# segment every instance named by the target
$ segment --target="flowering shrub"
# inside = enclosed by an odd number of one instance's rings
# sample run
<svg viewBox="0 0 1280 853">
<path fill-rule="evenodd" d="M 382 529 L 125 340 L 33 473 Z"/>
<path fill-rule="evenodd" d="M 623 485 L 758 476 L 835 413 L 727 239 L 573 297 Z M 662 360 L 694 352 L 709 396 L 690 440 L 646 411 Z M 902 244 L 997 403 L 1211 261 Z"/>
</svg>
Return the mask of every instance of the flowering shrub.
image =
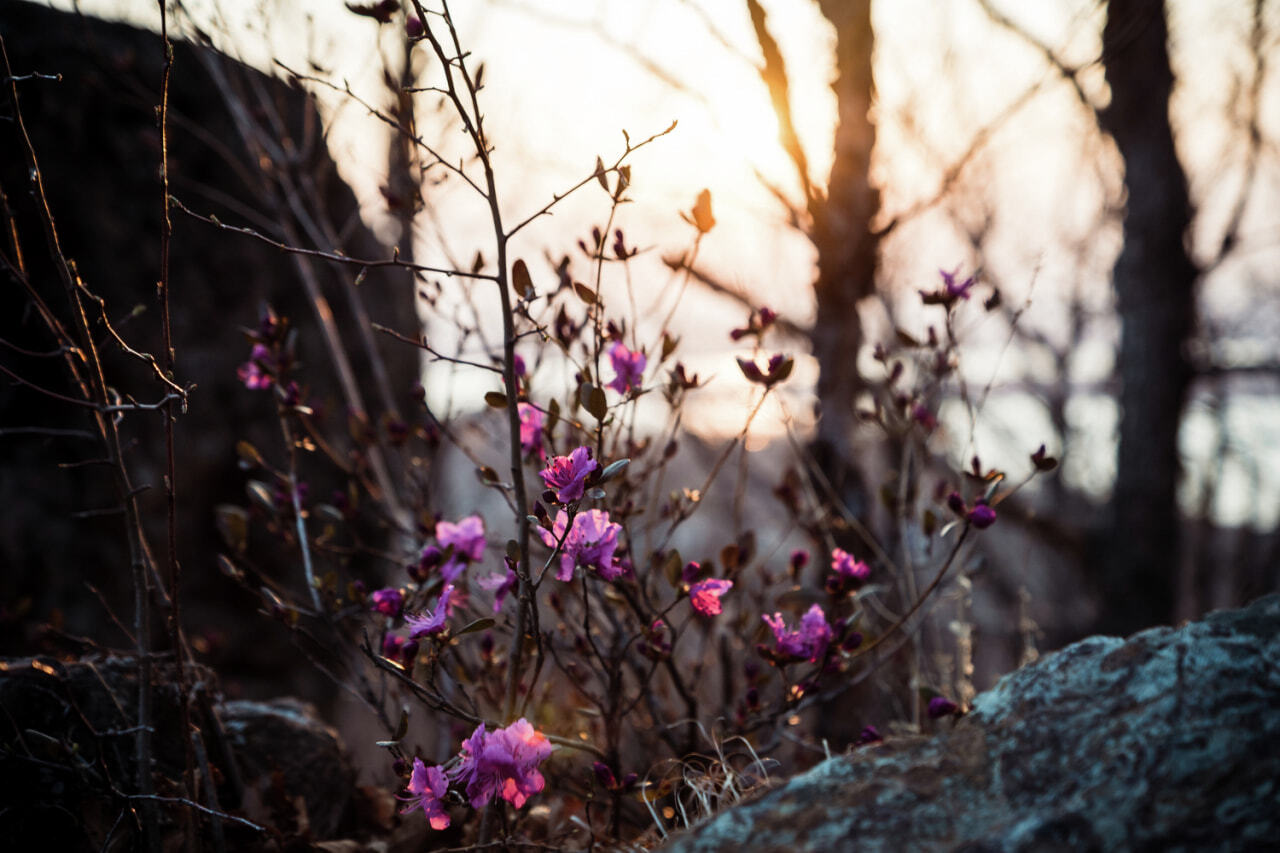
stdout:
<svg viewBox="0 0 1280 853">
<path fill-rule="evenodd" d="M 568 256 L 542 283 L 523 260 L 508 261 L 514 229 L 495 226 L 496 271 L 478 261 L 469 279 L 498 287 L 501 342 L 480 361 L 423 348 L 493 382 L 484 400 L 502 415 L 498 448 L 468 441 L 417 394 L 418 409 L 409 420 L 351 413 L 343 439 L 322 440 L 280 317 L 264 316 L 239 376 L 249 390 L 273 389 L 290 453 L 305 442 L 316 465 L 327 459 L 349 478 L 329 504 L 310 501 L 296 462 L 274 470 L 258 453 L 251 465 L 271 478 L 282 499 L 258 501 L 274 533 L 301 554 L 310 604 L 272 592 L 267 610 L 295 628 L 303 619 L 324 621 L 361 651 L 368 666 L 353 665 L 349 680 L 388 730 L 383 744 L 402 774 L 404 812 L 421 810 L 432 830 L 470 831 L 482 843 L 498 830 L 490 816 L 462 822 L 455 805 L 504 814 L 501 831 L 516 839 L 520 812 L 538 794 L 553 793 L 559 843 L 597 844 L 633 842 L 655 821 L 660 835 L 701 796 L 689 768 L 733 791 L 762 783 L 767 761 L 784 760 L 782 730 L 802 725 L 802 712 L 868 678 L 885 653 L 911 641 L 921 605 L 946 579 L 970 533 L 996 523 L 1003 473 L 983 470 L 977 458 L 965 472 L 943 471 L 933 492 L 904 482 L 880 492 L 894 531 L 911 530 L 928 542 L 933 582 L 918 591 L 901 566 L 907 536 L 898 536 L 898 559 L 819 487 L 822 478 L 789 472 L 775 491 L 780 506 L 829 570 L 809 578 L 810 550 L 795 548 L 783 563 L 745 530 L 718 552 L 687 561 L 675 545 L 678 530 L 696 515 L 760 408 L 793 375 L 794 356 L 765 350 L 780 323 L 777 312 L 760 306 L 729 337 L 750 396 L 742 429 L 717 457 L 704 479 L 664 486 L 689 474 L 671 464 L 679 449 L 682 406 L 704 383 L 679 360 L 680 340 L 612 308 L 608 271 L 625 268 L 636 253 L 614 222 L 633 179 L 627 156 L 656 137 L 627 146 L 612 166 L 601 161 L 580 187 L 598 183 L 608 198 L 608 222 L 580 241 L 590 284 Z M 943 331 L 921 341 L 900 331 L 894 344 L 875 349 L 885 373 L 864 416 L 900 444 L 923 448 L 944 430 L 937 411 L 959 360 L 952 319 L 979 285 L 956 270 L 921 299 L 942 312 Z M 446 11 L 429 15 L 417 4 L 405 30 L 413 45 L 459 73 L 445 82 L 471 136 L 479 168 L 492 178 L 481 116 L 467 111 L 477 92 Z M 507 511 L 445 516 L 433 503 L 428 459 L 450 444 L 475 461 L 478 482 L 500 498 Z M 459 747 L 451 757 L 413 740 L 409 710 L 419 709 Z M 684 217 L 692 226 L 692 252 L 714 229 L 710 192 L 704 190 Z M 351 527 L 362 504 L 377 505 L 388 545 L 367 542 Z M 667 412 L 666 430 L 642 430 L 634 416 L 642 400 Z M 944 717 L 964 709 L 938 696 L 917 716 Z M 379 589 L 364 593 L 356 557 L 372 562 Z M 845 740 L 851 745 L 876 742 L 879 730 L 868 724 Z M 495 184 L 482 193 L 500 224 Z M 1041 448 L 1032 458 L 1038 471 L 1053 467 Z M 389 458 L 405 462 L 403 477 L 387 474 Z M 709 742 L 716 756 L 709 766 L 698 757 Z"/>
</svg>

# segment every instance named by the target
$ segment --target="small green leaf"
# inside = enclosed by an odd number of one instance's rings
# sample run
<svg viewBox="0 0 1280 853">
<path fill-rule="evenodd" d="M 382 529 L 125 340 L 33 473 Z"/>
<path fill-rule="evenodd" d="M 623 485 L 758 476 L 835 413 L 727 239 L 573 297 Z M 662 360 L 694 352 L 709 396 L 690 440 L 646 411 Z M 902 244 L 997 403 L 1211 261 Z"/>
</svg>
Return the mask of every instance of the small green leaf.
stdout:
<svg viewBox="0 0 1280 853">
<path fill-rule="evenodd" d="M 237 556 L 241 556 L 246 552 L 249 521 L 248 512 L 242 507 L 229 504 L 222 504 L 215 508 L 216 526 L 225 544 Z"/>
<path fill-rule="evenodd" d="M 489 391 L 484 396 L 485 402 L 490 406 L 496 408 L 505 408 L 507 405 L 507 398 L 504 393 L 497 391 Z"/>
<path fill-rule="evenodd" d="M 662 567 L 663 573 L 673 588 L 678 586 L 680 582 L 684 563 L 678 550 L 672 550 L 667 554 Z"/>
<path fill-rule="evenodd" d="M 588 286 L 579 282 L 574 282 L 573 287 L 576 294 L 583 302 L 589 305 L 595 304 L 597 300 L 597 294 Z"/>
<path fill-rule="evenodd" d="M 580 389 L 580 398 L 582 406 L 599 421 L 603 421 L 607 413 L 607 400 L 602 389 L 590 383 L 583 383 Z"/>
<path fill-rule="evenodd" d="M 613 462 L 604 468 L 601 474 L 599 482 L 603 483 L 608 481 L 619 473 L 629 465 L 630 459 L 624 458 Z"/>
<path fill-rule="evenodd" d="M 273 514 L 276 512 L 273 491 L 267 484 L 257 480 L 250 480 L 246 485 L 246 491 L 250 499 L 266 510 Z"/>
<path fill-rule="evenodd" d="M 485 630 L 492 627 L 496 621 L 493 617 L 483 617 L 470 623 L 454 633 L 454 637 Z"/>
<path fill-rule="evenodd" d="M 240 440 L 236 446 L 236 451 L 239 458 L 239 465 L 242 470 L 248 470 L 255 467 L 261 467 L 264 463 L 262 456 L 253 444 L 244 440 Z"/>
</svg>

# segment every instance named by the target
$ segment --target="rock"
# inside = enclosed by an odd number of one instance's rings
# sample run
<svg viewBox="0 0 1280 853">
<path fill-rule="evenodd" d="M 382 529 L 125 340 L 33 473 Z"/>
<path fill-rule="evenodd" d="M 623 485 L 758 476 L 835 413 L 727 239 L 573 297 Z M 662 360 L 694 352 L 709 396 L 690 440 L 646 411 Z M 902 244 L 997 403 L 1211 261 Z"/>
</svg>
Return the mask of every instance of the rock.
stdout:
<svg viewBox="0 0 1280 853">
<path fill-rule="evenodd" d="M 100 850 L 134 832 L 129 795 L 137 790 L 135 741 L 139 672 L 134 658 L 110 656 L 62 662 L 49 658 L 0 659 L 0 817 L 0 834 L 5 849 Z M 229 821 L 222 825 L 232 849 L 255 849 L 273 839 L 332 839 L 342 830 L 363 830 L 352 817 L 359 804 L 353 766 L 338 735 L 321 721 L 311 706 L 293 699 L 215 704 L 208 692 L 215 676 L 203 666 L 188 669 L 188 683 L 204 685 L 192 695 L 190 721 L 198 729 L 216 790 L 218 808 L 269 829 L 265 836 Z M 157 794 L 176 796 L 185 767 L 180 697 L 172 664 L 157 661 L 152 670 L 152 774 Z M 181 848 L 178 807 L 171 803 L 160 814 L 162 836 Z M 197 815 L 204 832 L 210 831 L 206 817 Z"/>
<path fill-rule="evenodd" d="M 304 684 L 285 635 L 226 629 L 256 604 L 219 571 L 218 553 L 231 551 L 217 530 L 216 506 L 246 503 L 246 479 L 271 476 L 239 470 L 238 440 L 250 441 L 274 465 L 286 452 L 271 394 L 244 389 L 236 374 L 251 348 L 241 329 L 255 327 L 264 301 L 294 322 L 303 377 L 321 429 L 344 453 L 346 406 L 294 257 L 244 235 L 224 232 L 174 209 L 170 275 L 177 378 L 193 385 L 189 412 L 175 422 L 178 556 L 184 571 L 185 629 L 212 636 L 213 662 L 226 681 L 247 684 L 245 699 L 307 689 L 321 701 L 330 691 Z M 157 33 L 11 0 L 0 3 L 0 29 L 14 74 L 59 74 L 61 80 L 31 79 L 19 83 L 21 105 L 64 251 L 91 290 L 105 299 L 118 330 L 137 351 L 162 354 L 156 287 L 160 253 L 159 139 L 156 120 L 163 52 Z M 117 643 L 102 603 L 87 582 L 127 621 L 133 605 L 119 496 L 104 465 L 84 463 L 105 455 L 87 411 L 5 378 L 0 390 L 0 562 L 0 655 L 30 655 L 34 640 L 19 617 L 59 622 L 70 633 Z M 191 208 L 228 224 L 249 225 L 277 236 L 290 218 L 270 189 L 283 174 L 314 188 L 302 202 L 312 216 L 332 223 L 336 248 L 355 257 L 384 257 L 390 252 L 361 221 L 356 197 L 338 176 L 315 103 L 303 90 L 197 45 L 176 41 L 169 99 L 169 192 Z M 67 325 L 71 318 L 32 195 L 26 151 L 5 94 L 0 112 L 0 181 L 33 287 Z M 160 414 L 135 411 L 122 420 L 125 455 L 158 563 L 166 554 L 165 441 Z M 319 263 L 311 268 L 346 343 L 369 418 L 376 425 L 383 413 L 373 365 L 360 344 L 360 319 L 349 299 L 358 269 Z M 7 273 L 0 275 L 0 339 L 27 352 L 46 353 L 56 346 L 23 287 Z M 358 290 L 372 320 L 414 334 L 413 283 L 406 272 L 374 269 Z M 0 346 L 0 365 L 57 394 L 76 396 L 63 362 Z M 107 383 L 140 401 L 155 401 L 163 392 L 147 366 L 105 347 Z M 278 124 L 287 162 L 274 162 L 244 139 L 223 91 L 236 91 L 258 121 Z M 382 335 L 376 343 L 402 414 L 417 376 L 418 353 Z M 288 585 L 300 584 L 296 552 L 280 546 L 254 526 L 255 559 Z M 317 502 L 347 482 L 321 464 L 303 471 Z M 360 532 L 369 542 L 381 541 L 380 520 L 367 508 Z M 356 561 L 352 574 L 380 572 L 383 565 Z"/>
<path fill-rule="evenodd" d="M 727 810 L 671 841 L 670 851 L 921 850 L 979 851 L 1132 850 L 1262 850 L 1280 846 L 1280 596 L 1273 594 L 1239 610 L 1217 612 L 1183 627 L 1150 629 L 1127 639 L 1091 637 L 1010 674 L 974 701 L 972 710 L 949 730 L 930 738 L 902 738 L 829 760 L 748 802 Z"/>
<path fill-rule="evenodd" d="M 292 807 L 297 829 L 307 829 L 316 838 L 332 838 L 347 816 L 355 788 L 355 771 L 338 734 L 322 722 L 312 706 L 290 697 L 266 702 L 232 701 L 219 706 L 219 714 L 235 753 L 244 788 L 246 814 L 256 822 L 280 823 L 272 819 L 273 801 L 281 797 Z"/>
</svg>

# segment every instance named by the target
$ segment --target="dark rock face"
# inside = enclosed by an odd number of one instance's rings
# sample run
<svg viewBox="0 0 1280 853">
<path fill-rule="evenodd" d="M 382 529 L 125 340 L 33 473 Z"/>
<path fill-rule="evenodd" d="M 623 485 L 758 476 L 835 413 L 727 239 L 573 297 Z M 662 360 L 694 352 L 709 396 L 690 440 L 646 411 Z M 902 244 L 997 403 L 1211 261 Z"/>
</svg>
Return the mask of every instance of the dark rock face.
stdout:
<svg viewBox="0 0 1280 853">
<path fill-rule="evenodd" d="M 61 74 L 61 82 L 33 78 L 18 83 L 21 108 L 39 163 L 63 249 L 88 288 L 106 300 L 108 317 L 136 350 L 161 356 L 160 313 L 156 297 L 160 252 L 161 195 L 157 120 L 162 48 L 155 33 L 10 0 L 0 3 L 0 29 L 14 75 Z M 285 457 L 271 393 L 246 390 L 235 374 L 251 349 L 240 329 L 253 327 L 266 300 L 293 321 L 309 393 L 326 433 L 346 432 L 347 409 L 294 257 L 252 238 L 222 231 L 174 210 L 170 273 L 177 381 L 197 386 L 176 426 L 179 558 L 184 568 L 188 627 L 194 632 L 216 628 L 235 644 L 227 613 L 252 607 L 217 570 L 216 555 L 224 547 L 216 528 L 214 506 L 245 501 L 245 474 L 237 468 L 236 441 L 251 440 L 272 463 Z M 0 376 L 0 590 L 0 654 L 28 654 L 31 640 L 12 625 L 20 602 L 39 620 L 58 610 L 68 632 L 119 641 L 88 581 L 126 621 L 132 609 L 120 503 L 107 468 L 88 462 L 105 456 L 88 411 L 17 384 Z M 368 258 L 388 255 L 359 218 L 355 196 L 335 173 L 315 106 L 302 90 L 190 44 L 176 43 L 169 104 L 170 193 L 196 211 L 282 239 L 286 222 L 303 232 L 298 211 L 279 200 L 286 182 L 305 186 L 305 216 L 331 225 L 332 242 L 316 247 Z M 0 250 L 11 261 L 19 256 L 9 234 L 12 225 L 31 286 L 66 325 L 72 315 L 33 200 L 31 174 L 6 87 L 0 97 L 0 189 L 13 220 L 1 217 Z M 36 357 L 56 347 L 16 274 L 0 266 L 0 365 L 45 389 L 76 397 L 61 358 Z M 161 412 L 129 412 L 122 423 L 127 463 L 140 496 L 157 563 L 165 563 L 164 440 Z M 359 269 L 317 262 L 311 267 L 347 344 L 369 419 L 376 425 L 384 411 L 349 296 Z M 414 297 L 409 275 L 372 269 L 359 291 L 372 320 L 414 333 Z M 121 393 L 149 404 L 165 392 L 146 366 L 113 350 L 97 322 L 106 358 L 107 381 Z M 384 336 L 378 347 L 402 412 L 417 376 L 417 352 Z M 235 659 L 241 672 L 279 692 L 280 661 L 267 660 L 259 649 L 228 649 L 218 666 Z M 231 92 L 243 115 L 274 132 L 271 151 L 246 141 L 225 94 Z M 270 567 L 291 584 L 297 580 L 290 554 Z M 328 500 L 330 482 L 311 482 L 313 497 Z"/>
<path fill-rule="evenodd" d="M 972 712 L 934 738 L 903 738 L 828 761 L 752 801 L 725 812 L 673 841 L 671 851 L 916 850 L 963 851 L 1264 850 L 1280 842 L 1280 598 L 1273 594 L 1241 610 L 1217 612 L 1178 629 L 1154 628 L 1127 639 L 1094 636 L 1009 675 L 974 701 Z"/>
<path fill-rule="evenodd" d="M 0 838 L 5 850 L 99 850 L 134 834 L 130 793 L 135 790 L 138 671 L 135 658 L 103 657 L 64 662 L 47 659 L 0 659 L 0 799 Z M 218 808 L 250 819 L 270 832 L 265 836 L 230 821 L 222 826 L 232 849 L 258 849 L 257 844 L 270 837 L 333 838 L 340 829 L 350 829 L 356 795 L 355 773 L 340 738 L 318 718 L 313 708 L 296 700 L 217 703 L 210 693 L 215 678 L 206 668 L 196 667 L 187 673 L 191 683 L 204 686 L 193 694 L 190 713 L 215 784 Z M 173 794 L 185 768 L 179 693 L 172 665 L 157 663 L 153 668 L 153 776 L 158 794 Z M 177 848 L 182 845 L 173 807 L 162 815 L 162 828 Z M 202 782 L 202 805 L 212 800 Z"/>
</svg>

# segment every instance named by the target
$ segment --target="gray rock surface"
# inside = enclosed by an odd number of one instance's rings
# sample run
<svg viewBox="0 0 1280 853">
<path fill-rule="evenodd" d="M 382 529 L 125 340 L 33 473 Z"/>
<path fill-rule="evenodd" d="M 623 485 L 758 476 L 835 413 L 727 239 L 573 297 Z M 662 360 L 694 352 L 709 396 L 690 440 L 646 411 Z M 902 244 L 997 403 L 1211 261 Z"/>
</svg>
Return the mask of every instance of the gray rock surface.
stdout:
<svg viewBox="0 0 1280 853">
<path fill-rule="evenodd" d="M 1220 611 L 1179 628 L 1149 629 L 1130 638 L 1092 637 L 1010 674 L 975 700 L 972 712 L 933 738 L 902 738 L 830 760 L 672 840 L 670 851 L 919 850 L 982 851 L 1125 850 L 1280 850 L 1280 596 L 1272 594 L 1240 610 Z"/>
</svg>

